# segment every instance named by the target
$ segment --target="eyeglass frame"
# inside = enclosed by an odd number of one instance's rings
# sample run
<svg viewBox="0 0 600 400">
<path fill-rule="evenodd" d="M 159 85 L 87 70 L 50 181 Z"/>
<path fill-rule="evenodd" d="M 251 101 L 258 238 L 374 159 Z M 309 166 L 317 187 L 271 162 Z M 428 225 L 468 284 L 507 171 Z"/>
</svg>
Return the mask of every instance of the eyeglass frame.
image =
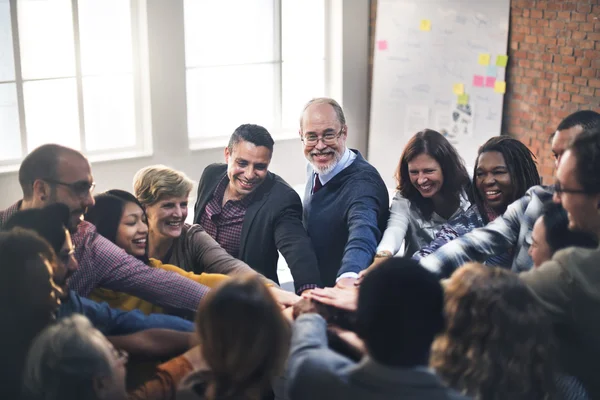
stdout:
<svg viewBox="0 0 600 400">
<path fill-rule="evenodd" d="M 563 188 L 559 181 L 554 184 L 554 190 L 557 195 L 561 195 L 562 193 L 577 194 L 591 195 L 596 194 L 589 191 L 582 189 L 573 189 Z"/>
<path fill-rule="evenodd" d="M 72 183 L 68 183 L 53 179 L 49 178 L 45 178 L 41 179 L 51 184 L 60 185 L 64 186 L 68 188 L 78 197 L 83 198 L 92 193 L 96 185 L 96 182 L 79 181 Z M 89 186 L 87 189 L 80 188 L 76 188 L 77 185 L 81 185 L 84 183 Z"/>
<path fill-rule="evenodd" d="M 324 134 L 320 136 L 315 134 L 316 138 L 315 139 L 316 141 L 312 144 L 311 145 L 306 137 L 306 135 L 302 135 L 301 140 L 305 145 L 306 146 L 310 146 L 314 147 L 315 146 L 321 141 L 326 145 L 330 145 L 334 144 L 337 139 L 344 133 L 346 127 L 342 127 L 338 133 L 332 135 L 329 143 L 326 140 L 324 136 L 330 134 L 330 132 Z"/>
</svg>

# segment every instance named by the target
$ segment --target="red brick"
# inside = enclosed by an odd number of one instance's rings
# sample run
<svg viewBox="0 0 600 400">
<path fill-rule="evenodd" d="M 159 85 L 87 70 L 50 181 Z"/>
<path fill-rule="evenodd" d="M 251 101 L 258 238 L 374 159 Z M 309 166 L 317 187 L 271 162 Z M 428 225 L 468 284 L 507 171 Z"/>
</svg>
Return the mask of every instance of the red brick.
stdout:
<svg viewBox="0 0 600 400">
<path fill-rule="evenodd" d="M 546 28 L 540 27 L 531 27 L 530 29 L 530 33 L 533 35 L 543 35 L 544 33 L 544 29 Z"/>
<path fill-rule="evenodd" d="M 595 48 L 596 50 L 600 50 L 600 41 L 596 41 Z"/>
<path fill-rule="evenodd" d="M 525 38 L 525 34 L 523 33 L 511 33 L 511 40 L 518 42 L 523 42 Z"/>
<path fill-rule="evenodd" d="M 518 59 L 526 59 L 527 57 L 527 52 L 523 51 L 516 51 L 513 56 L 513 58 Z"/>
<path fill-rule="evenodd" d="M 530 11 L 529 9 L 526 9 L 522 10 L 522 16 L 525 17 L 529 17 L 530 15 Z"/>
<path fill-rule="evenodd" d="M 584 53 L 585 58 L 592 59 L 590 60 L 595 60 L 600 59 L 600 51 L 592 50 L 585 50 Z"/>
<path fill-rule="evenodd" d="M 577 66 L 570 66 L 566 68 L 567 73 L 574 76 L 579 76 L 581 73 L 581 67 Z"/>
<path fill-rule="evenodd" d="M 591 68 L 585 68 L 587 69 L 582 69 L 582 74 L 580 74 L 584 77 L 593 78 L 595 77 L 595 69 Z"/>
<path fill-rule="evenodd" d="M 583 50 L 579 49 L 575 49 L 573 54 L 576 58 L 579 57 L 583 57 L 584 53 L 583 54 Z"/>
<path fill-rule="evenodd" d="M 588 23 L 582 23 L 579 25 L 579 29 L 583 31 L 590 32 L 594 32 L 594 24 L 590 22 Z"/>
<path fill-rule="evenodd" d="M 547 97 L 552 100 L 552 99 L 556 99 L 558 95 L 558 92 L 555 90 L 546 90 L 546 92 L 545 92 Z"/>
<path fill-rule="evenodd" d="M 567 20 L 567 21 L 571 19 L 571 12 L 567 11 L 561 11 L 557 13 L 557 18 L 563 20 Z"/>
<path fill-rule="evenodd" d="M 565 89 L 567 92 L 574 93 L 579 93 L 580 86 L 572 84 L 567 84 L 565 85 Z"/>
<path fill-rule="evenodd" d="M 600 89 L 596 89 L 595 94 L 596 97 L 600 97 Z"/>
<path fill-rule="evenodd" d="M 512 32 L 528 34 L 530 33 L 530 27 L 523 25 L 517 25 L 513 28 Z"/>
<path fill-rule="evenodd" d="M 543 16 L 543 12 L 540 10 L 531 10 L 530 14 L 531 18 L 536 19 L 541 19 Z"/>
<path fill-rule="evenodd" d="M 574 65 L 575 65 L 575 58 L 570 56 L 562 56 L 561 60 L 563 64 Z"/>
<path fill-rule="evenodd" d="M 573 81 L 573 77 L 569 75 L 560 75 L 559 77 L 559 81 L 563 83 L 572 83 Z"/>
<path fill-rule="evenodd" d="M 580 94 L 586 96 L 594 96 L 594 93 L 596 89 L 589 87 L 585 87 L 585 86 L 580 88 Z"/>
<path fill-rule="evenodd" d="M 581 104 L 585 104 L 586 102 L 585 98 L 583 96 L 579 95 L 572 95 L 571 97 L 571 101 L 575 103 Z"/>
<path fill-rule="evenodd" d="M 563 101 L 570 101 L 571 97 L 571 95 L 569 93 L 565 92 L 560 92 L 562 93 L 558 93 L 558 100 Z"/>
<path fill-rule="evenodd" d="M 598 21 L 598 19 L 597 14 L 588 14 L 587 17 L 587 22 L 594 22 Z"/>
<path fill-rule="evenodd" d="M 600 41 L 600 32 L 596 33 L 588 33 L 587 35 L 587 39 L 589 40 L 596 41 Z M 600 12 L 600 7 L 599 10 Z"/>
<path fill-rule="evenodd" d="M 531 66 L 531 62 L 528 60 L 522 60 L 522 59 L 518 61 L 518 66 L 524 68 L 530 68 Z"/>
<path fill-rule="evenodd" d="M 562 6 L 562 10 L 569 11 L 575 11 L 576 9 L 576 4 L 574 3 L 568 3 L 564 1 L 561 1 Z"/>
<path fill-rule="evenodd" d="M 580 58 L 576 58 L 576 65 L 582 67 L 590 67 L 591 61 L 587 59 L 579 57 Z"/>
<path fill-rule="evenodd" d="M 552 71 L 558 73 L 566 73 L 566 67 L 560 64 L 560 62 L 559 57 L 556 57 L 556 61 L 555 62 L 552 66 Z"/>
<path fill-rule="evenodd" d="M 531 21 L 535 23 L 534 25 L 536 26 L 547 27 L 549 26 L 549 20 L 541 19 L 537 19 L 539 20 L 533 20 Z"/>
<path fill-rule="evenodd" d="M 588 34 L 585 32 L 578 31 L 574 31 L 572 34 L 572 38 L 578 40 L 586 39 L 586 38 Z"/>
<path fill-rule="evenodd" d="M 573 55 L 573 50 L 575 50 L 571 47 L 562 47 L 559 49 L 559 53 L 562 55 L 570 56 Z"/>
<path fill-rule="evenodd" d="M 544 36 L 538 36 L 538 42 L 542 44 L 551 45 L 556 45 L 557 43 L 557 39 L 552 37 Z M 539 35 L 541 35 L 540 33 Z"/>
<path fill-rule="evenodd" d="M 577 7 L 577 11 L 580 13 L 591 13 L 592 9 L 592 6 L 588 4 L 578 4 Z"/>
<path fill-rule="evenodd" d="M 525 38 L 525 43 L 530 43 L 534 44 L 537 43 L 537 36 L 527 35 Z"/>
<path fill-rule="evenodd" d="M 510 49 L 513 50 L 518 50 L 519 46 L 519 43 L 517 42 L 511 42 L 510 45 Z"/>
<path fill-rule="evenodd" d="M 550 63 L 553 61 L 553 54 L 547 53 L 545 53 L 541 55 L 541 60 L 545 62 Z"/>
<path fill-rule="evenodd" d="M 587 14 L 579 13 L 573 13 L 571 18 L 572 18 L 573 21 L 583 22 L 588 21 L 588 16 Z"/>
<path fill-rule="evenodd" d="M 558 74 L 556 73 L 550 72 L 546 72 L 544 78 L 549 81 L 556 81 L 558 78 Z M 551 88 L 556 89 L 558 84 L 558 82 L 551 82 L 550 85 Z"/>
<path fill-rule="evenodd" d="M 578 85 L 585 86 L 587 85 L 587 78 L 583 77 L 574 77 L 574 83 Z"/>
<path fill-rule="evenodd" d="M 582 49 L 594 49 L 594 47 L 595 43 L 593 41 L 583 40 L 579 42 L 579 47 Z"/>
<path fill-rule="evenodd" d="M 565 23 L 562 21 L 561 21 L 554 20 L 549 22 L 549 27 L 552 28 L 556 29 L 561 30 L 565 28 Z M 592 29 L 593 31 L 593 27 L 592 25 Z"/>
<path fill-rule="evenodd" d="M 541 70 L 544 69 L 545 64 L 540 61 L 535 61 L 533 62 L 532 63 L 532 68 Z"/>
<path fill-rule="evenodd" d="M 544 35 L 548 37 L 556 38 L 556 36 L 557 30 L 553 28 L 544 28 Z"/>
<path fill-rule="evenodd" d="M 589 86 L 592 87 L 596 88 L 600 88 L 600 79 L 590 79 L 588 83 Z"/>
<path fill-rule="evenodd" d="M 525 71 L 525 76 L 533 78 L 540 78 L 542 77 L 542 73 L 543 72 L 530 69 L 530 70 Z"/>
<path fill-rule="evenodd" d="M 544 19 L 552 19 L 550 20 L 556 19 L 557 14 L 555 11 L 545 10 L 544 11 L 543 15 Z"/>
</svg>

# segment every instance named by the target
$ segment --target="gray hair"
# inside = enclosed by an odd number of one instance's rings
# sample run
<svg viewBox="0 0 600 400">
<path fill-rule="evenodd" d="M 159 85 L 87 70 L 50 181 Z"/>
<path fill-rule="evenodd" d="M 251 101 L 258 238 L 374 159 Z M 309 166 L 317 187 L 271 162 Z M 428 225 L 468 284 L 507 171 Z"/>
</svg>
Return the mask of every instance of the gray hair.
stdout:
<svg viewBox="0 0 600 400">
<path fill-rule="evenodd" d="M 28 353 L 23 375 L 24 389 L 27 398 L 38 400 L 58 400 L 77 399 L 86 400 L 95 398 L 93 380 L 97 376 L 112 376 L 112 368 L 105 352 L 92 338 L 102 334 L 95 329 L 87 318 L 81 315 L 76 314 L 70 317 L 59 320 L 56 324 L 47 327 L 33 342 Z"/>
<path fill-rule="evenodd" d="M 303 109 L 300 118 L 300 128 L 302 131 L 302 125 L 304 116 L 307 109 L 311 106 L 317 104 L 327 104 L 331 106 L 334 110 L 337 116 L 338 120 L 342 126 L 346 125 L 346 121 L 344 113 L 342 108 L 337 101 L 331 98 L 323 97 L 314 98 L 307 103 L 306 104 Z"/>
<path fill-rule="evenodd" d="M 189 196 L 194 184 L 192 180 L 187 177 L 185 173 L 175 170 L 164 165 L 155 165 L 143 168 L 136 173 L 134 177 L 134 193 L 139 202 L 145 206 L 154 204 L 164 197 L 180 197 Z"/>
</svg>

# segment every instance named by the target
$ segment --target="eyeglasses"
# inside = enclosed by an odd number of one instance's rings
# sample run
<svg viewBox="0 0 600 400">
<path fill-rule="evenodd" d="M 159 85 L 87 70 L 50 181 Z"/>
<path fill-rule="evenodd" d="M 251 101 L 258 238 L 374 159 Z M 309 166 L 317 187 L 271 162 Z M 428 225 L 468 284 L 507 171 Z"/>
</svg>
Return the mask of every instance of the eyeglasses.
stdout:
<svg viewBox="0 0 600 400">
<path fill-rule="evenodd" d="M 555 192 L 560 195 L 560 194 L 564 193 L 577 194 L 591 194 L 591 193 L 585 190 L 579 189 L 573 189 L 563 188 L 560 182 L 556 182 L 554 186 Z"/>
<path fill-rule="evenodd" d="M 337 134 L 333 133 L 326 133 L 320 137 L 315 134 L 308 134 L 302 137 L 302 141 L 308 146 L 316 146 L 321 139 L 325 145 L 333 145 L 339 137 L 344 131 L 343 127 Z"/>
<path fill-rule="evenodd" d="M 61 185 L 67 187 L 77 196 L 83 198 L 87 196 L 92 193 L 96 185 L 95 182 L 79 181 L 72 183 L 68 183 L 60 181 L 47 178 L 43 180 L 52 184 Z"/>
</svg>

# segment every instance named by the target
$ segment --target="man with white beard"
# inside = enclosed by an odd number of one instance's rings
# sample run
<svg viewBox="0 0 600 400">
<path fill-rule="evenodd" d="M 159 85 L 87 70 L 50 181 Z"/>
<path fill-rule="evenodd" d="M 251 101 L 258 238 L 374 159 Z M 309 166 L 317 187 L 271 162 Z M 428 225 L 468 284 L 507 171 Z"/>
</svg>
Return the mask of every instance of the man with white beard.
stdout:
<svg viewBox="0 0 600 400">
<path fill-rule="evenodd" d="M 345 147 L 348 129 L 342 108 L 335 100 L 328 98 L 318 98 L 312 100 L 305 106 L 301 116 L 299 133 L 302 141 L 305 156 L 309 162 L 307 169 L 307 185 L 305 191 L 303 221 L 310 237 L 317 255 L 322 282 L 326 286 L 352 286 L 357 278 L 358 273 L 369 266 L 376 252 L 376 248 L 385 228 L 388 216 L 389 198 L 387 189 L 377 170 L 366 161 L 358 151 Z"/>
</svg>

